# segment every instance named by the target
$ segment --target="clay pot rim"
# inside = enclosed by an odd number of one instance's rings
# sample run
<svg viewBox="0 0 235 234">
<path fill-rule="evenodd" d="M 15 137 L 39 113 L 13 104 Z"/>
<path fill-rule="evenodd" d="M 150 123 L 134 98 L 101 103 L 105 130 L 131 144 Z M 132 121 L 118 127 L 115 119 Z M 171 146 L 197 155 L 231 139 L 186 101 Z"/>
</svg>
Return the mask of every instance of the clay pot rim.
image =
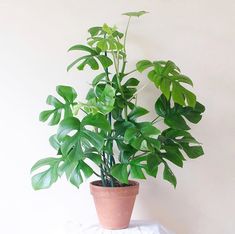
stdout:
<svg viewBox="0 0 235 234">
<path fill-rule="evenodd" d="M 96 183 L 102 181 L 100 180 L 97 180 L 90 182 L 90 186 L 95 187 L 96 189 L 100 188 L 98 189 L 108 189 L 113 190 L 113 189 L 117 190 L 118 189 L 123 190 L 123 188 L 127 189 L 131 189 L 132 187 L 132 189 L 136 187 L 139 187 L 139 182 L 132 180 L 128 180 L 130 186 L 113 187 L 106 187 L 95 184 Z"/>
</svg>

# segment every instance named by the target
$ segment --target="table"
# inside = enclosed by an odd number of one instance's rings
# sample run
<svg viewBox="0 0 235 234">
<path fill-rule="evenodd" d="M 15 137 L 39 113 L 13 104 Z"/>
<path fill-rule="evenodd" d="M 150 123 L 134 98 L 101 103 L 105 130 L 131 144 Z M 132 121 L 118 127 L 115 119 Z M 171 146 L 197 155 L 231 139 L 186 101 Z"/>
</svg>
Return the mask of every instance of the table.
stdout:
<svg viewBox="0 0 235 234">
<path fill-rule="evenodd" d="M 174 234 L 174 233 L 168 230 L 160 224 L 155 222 L 143 221 L 132 221 L 127 229 L 117 230 L 107 230 L 103 229 L 97 224 L 92 224 L 80 225 L 73 228 L 73 232 L 70 228 L 70 233 L 73 234 Z"/>
</svg>

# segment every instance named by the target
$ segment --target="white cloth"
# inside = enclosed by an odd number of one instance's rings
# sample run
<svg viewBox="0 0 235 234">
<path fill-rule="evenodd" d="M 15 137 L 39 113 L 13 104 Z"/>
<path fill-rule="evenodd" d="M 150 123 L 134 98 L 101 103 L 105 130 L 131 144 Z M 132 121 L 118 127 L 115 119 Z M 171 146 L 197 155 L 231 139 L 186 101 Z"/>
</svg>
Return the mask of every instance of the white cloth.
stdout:
<svg viewBox="0 0 235 234">
<path fill-rule="evenodd" d="M 102 228 L 98 225 L 97 224 L 89 225 L 80 225 L 76 227 L 76 230 L 72 230 L 74 231 L 69 233 L 74 234 L 174 234 L 174 233 L 168 230 L 160 224 L 147 221 L 132 221 L 127 229 L 115 230 L 107 230 Z M 72 231 L 71 228 L 70 231 Z"/>
</svg>

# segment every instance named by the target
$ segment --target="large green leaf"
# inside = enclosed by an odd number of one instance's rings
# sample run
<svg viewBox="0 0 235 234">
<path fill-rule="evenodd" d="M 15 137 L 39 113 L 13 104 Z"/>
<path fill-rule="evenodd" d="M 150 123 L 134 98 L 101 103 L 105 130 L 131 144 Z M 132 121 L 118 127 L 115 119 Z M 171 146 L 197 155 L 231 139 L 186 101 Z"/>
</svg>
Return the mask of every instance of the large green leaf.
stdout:
<svg viewBox="0 0 235 234">
<path fill-rule="evenodd" d="M 182 83 L 187 84 L 192 86 L 193 85 L 192 80 L 188 77 L 180 73 L 180 69 L 171 61 L 156 61 L 151 63 L 150 61 L 146 60 L 142 60 L 138 62 L 136 66 L 138 71 L 142 72 L 148 68 L 150 67 L 154 68 L 148 74 L 148 78 L 154 83 L 156 87 L 160 89 L 167 99 L 168 101 L 170 97 L 171 92 L 172 94 L 173 101 L 183 106 L 188 105 L 186 106 L 194 107 L 196 103 L 196 96 L 190 91 L 180 84 Z"/>
<path fill-rule="evenodd" d="M 55 97 L 51 95 L 48 96 L 47 100 L 47 104 L 53 107 L 54 107 L 54 109 L 48 110 L 41 112 L 39 117 L 40 121 L 44 122 L 48 120 L 51 116 L 50 122 L 49 120 L 49 125 L 55 125 L 59 123 L 61 119 L 63 112 L 64 118 L 74 115 L 72 113 L 72 106 L 76 103 L 74 102 L 77 96 L 76 92 L 72 87 L 68 86 L 63 86 L 59 85 L 61 86 L 57 86 L 56 90 L 59 95 L 64 99 L 64 103 L 60 101 Z"/>
<path fill-rule="evenodd" d="M 49 188 L 52 184 L 56 182 L 58 178 L 58 166 L 62 159 L 60 158 L 44 158 L 46 159 L 42 159 L 35 163 L 31 169 L 31 173 L 32 172 L 40 168 L 45 166 L 50 167 L 44 171 L 43 171 L 32 176 L 32 185 L 35 190 L 44 189 Z"/>
<path fill-rule="evenodd" d="M 110 131 L 111 129 L 111 127 L 107 119 L 103 114 L 99 113 L 95 114 L 90 114 L 84 117 L 81 123 L 82 126 L 86 126 L 88 125 L 93 126 L 97 128 L 99 128 L 106 131 Z"/>
<path fill-rule="evenodd" d="M 205 109 L 203 105 L 198 102 L 196 102 L 196 104 L 194 108 L 190 107 L 183 107 L 176 103 L 175 103 L 173 107 L 171 107 L 170 101 L 166 99 L 165 95 L 161 95 L 158 99 L 155 104 L 155 109 L 157 114 L 162 117 L 164 118 L 164 122 L 169 126 L 176 129 L 182 130 L 186 130 L 190 129 L 185 120 L 183 117 L 184 117 L 188 120 L 193 123 L 197 123 L 201 120 L 202 116 L 202 111 L 203 113 Z"/>
<path fill-rule="evenodd" d="M 167 146 L 168 145 L 174 145 L 175 148 L 176 146 L 182 150 L 187 154 L 189 158 L 196 158 L 204 154 L 202 147 L 201 147 L 199 142 L 193 137 L 192 137 L 190 133 L 186 131 L 173 129 L 170 128 L 164 131 L 163 130 L 161 137 L 160 137 L 163 144 Z M 182 155 L 177 154 L 180 156 Z"/>
<path fill-rule="evenodd" d="M 105 69 L 112 65 L 113 63 L 111 59 L 108 56 L 100 54 L 100 51 L 97 50 L 93 48 L 83 45 L 77 44 L 79 45 L 75 45 L 70 48 L 69 51 L 74 51 L 78 50 L 80 51 L 84 51 L 88 53 L 89 54 L 81 57 L 80 57 L 74 61 L 67 67 L 67 71 L 68 71 L 73 67 L 76 65 L 78 69 L 79 70 L 83 70 L 86 65 L 91 66 L 89 67 L 93 70 L 97 70 L 99 69 L 99 65 L 98 62 L 101 64 L 104 69 Z"/>
<path fill-rule="evenodd" d="M 96 151 L 101 151 L 102 148 L 104 143 L 104 138 L 102 135 L 84 128 L 85 127 L 80 125 L 80 121 L 76 118 L 75 117 L 71 117 L 64 120 L 60 123 L 59 128 L 57 134 L 58 139 L 62 142 L 61 147 L 62 154 L 65 156 L 69 156 L 71 159 L 75 159 L 78 161 L 84 158 L 85 157 L 84 153 L 84 149 L 87 147 L 95 147 Z M 68 136 L 71 132 L 73 132 L 73 136 Z"/>
</svg>

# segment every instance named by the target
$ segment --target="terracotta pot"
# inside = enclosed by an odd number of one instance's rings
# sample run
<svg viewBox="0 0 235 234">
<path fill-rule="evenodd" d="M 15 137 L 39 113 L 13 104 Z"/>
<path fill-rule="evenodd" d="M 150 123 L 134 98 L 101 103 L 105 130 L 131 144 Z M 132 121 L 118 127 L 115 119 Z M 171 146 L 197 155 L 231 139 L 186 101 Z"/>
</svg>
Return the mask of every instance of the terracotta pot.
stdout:
<svg viewBox="0 0 235 234">
<path fill-rule="evenodd" d="M 95 181 L 90 183 L 90 189 L 93 196 L 97 213 L 101 226 L 106 229 L 123 229 L 128 227 L 130 220 L 135 200 L 137 194 L 139 190 L 139 183 L 134 181 L 129 181 L 130 186 L 120 187 L 102 187 L 100 181 Z"/>
</svg>

